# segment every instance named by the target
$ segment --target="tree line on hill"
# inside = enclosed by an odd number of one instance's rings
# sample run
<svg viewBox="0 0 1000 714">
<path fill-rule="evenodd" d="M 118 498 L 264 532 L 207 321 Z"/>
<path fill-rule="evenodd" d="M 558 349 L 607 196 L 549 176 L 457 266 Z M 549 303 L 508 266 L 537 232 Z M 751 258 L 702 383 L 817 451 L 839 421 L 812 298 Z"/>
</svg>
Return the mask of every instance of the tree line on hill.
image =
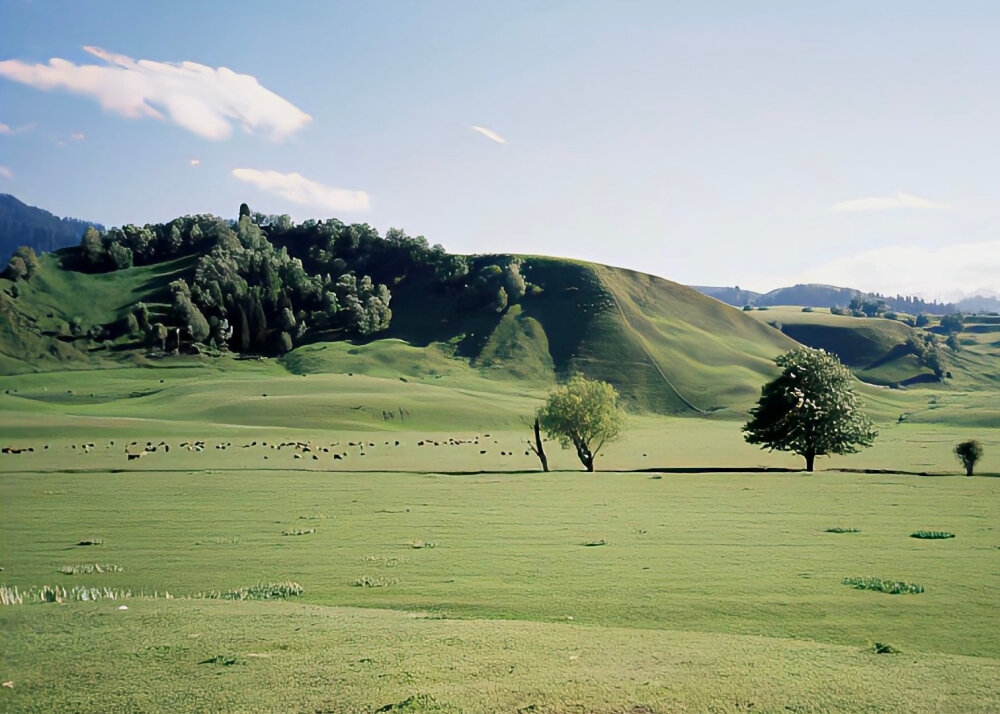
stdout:
<svg viewBox="0 0 1000 714">
<path fill-rule="evenodd" d="M 235 222 L 210 215 L 184 216 L 165 223 L 116 227 L 105 231 L 89 226 L 69 264 L 79 271 L 110 272 L 185 258 L 194 258 L 193 269 L 169 284 L 169 310 L 156 314 L 140 302 L 117 329 L 146 337 L 149 343 L 166 349 L 173 334 L 179 347 L 181 339 L 244 353 L 278 355 L 314 339 L 368 338 L 389 328 L 392 317 L 390 287 L 417 280 L 432 290 L 453 295 L 460 310 L 489 310 L 501 312 L 538 288 L 527 283 L 520 272 L 520 261 L 515 257 L 469 257 L 447 253 L 440 245 L 430 246 L 424 236 L 411 237 L 399 229 L 389 229 L 383 237 L 368 224 L 345 224 L 335 219 L 294 224 L 287 215 L 269 216 L 253 212 L 244 203 Z M 8 268 L 9 277 L 30 279 L 39 266 L 31 249 L 19 249 Z M 115 326 L 100 326 L 105 334 L 114 337 Z"/>
</svg>

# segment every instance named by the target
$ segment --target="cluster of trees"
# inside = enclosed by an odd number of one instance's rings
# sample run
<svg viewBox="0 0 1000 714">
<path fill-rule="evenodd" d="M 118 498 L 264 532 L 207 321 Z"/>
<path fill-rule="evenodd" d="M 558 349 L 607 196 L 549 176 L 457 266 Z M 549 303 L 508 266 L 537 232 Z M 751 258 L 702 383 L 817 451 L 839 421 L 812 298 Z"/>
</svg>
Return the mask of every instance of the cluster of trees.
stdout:
<svg viewBox="0 0 1000 714">
<path fill-rule="evenodd" d="M 441 291 L 456 293 L 462 310 L 487 309 L 501 312 L 536 288 L 523 280 L 518 258 L 468 258 L 447 253 L 440 245 L 430 246 L 423 236 L 411 237 L 397 229 L 389 229 L 383 238 L 368 224 L 345 224 L 335 219 L 294 224 L 287 215 L 269 216 L 253 212 L 243 203 L 237 220 L 228 222 L 212 215 L 187 216 L 162 224 L 85 231 L 79 248 L 83 268 L 94 271 L 120 270 L 198 254 L 191 278 L 174 281 L 170 287 L 171 314 L 165 317 L 165 328 L 182 328 L 185 337 L 197 343 L 211 343 L 245 353 L 281 354 L 322 332 L 326 337 L 368 337 L 389 329 L 392 318 L 390 287 L 406 281 L 419 281 Z M 160 322 L 145 327 L 137 314 L 134 326 L 146 332 L 152 344 L 162 344 Z"/>
<path fill-rule="evenodd" d="M 15 282 L 19 280 L 28 280 L 34 276 L 40 270 L 40 262 L 33 248 L 29 246 L 21 246 L 16 248 L 9 260 L 3 276 Z"/>
<path fill-rule="evenodd" d="M 873 444 L 878 434 L 860 399 L 853 390 L 853 375 L 837 357 L 822 350 L 803 347 L 786 353 L 775 360 L 782 373 L 762 388 L 761 396 L 742 429 L 746 441 L 769 450 L 789 451 L 804 457 L 807 472 L 813 472 L 816 456 L 854 453 Z M 551 392 L 546 403 L 538 410 L 534 424 L 534 441 L 529 443 L 547 472 L 548 465 L 539 431 L 543 430 L 565 448 L 574 448 L 586 471 L 593 471 L 595 457 L 603 446 L 621 435 L 624 427 L 624 413 L 618 402 L 618 394 L 610 384 L 574 375 L 567 383 Z M 970 477 L 984 452 L 979 441 L 971 440 L 957 444 L 954 451 Z"/>
<path fill-rule="evenodd" d="M 883 316 L 890 310 L 885 300 L 879 297 L 864 295 L 856 295 L 849 304 L 848 308 L 853 316 L 878 317 Z"/>
<path fill-rule="evenodd" d="M 930 369 L 938 379 L 942 379 L 946 374 L 946 363 L 935 337 L 932 333 L 915 333 L 906 339 L 904 346 L 905 350 L 914 355 L 920 364 Z"/>
<path fill-rule="evenodd" d="M 896 295 L 895 297 L 885 296 L 875 292 L 870 297 L 885 304 L 887 310 L 902 312 L 910 314 L 921 313 L 928 313 L 938 315 L 955 312 L 959 309 L 954 303 L 942 303 L 935 301 L 926 301 L 918 297 Z"/>
</svg>

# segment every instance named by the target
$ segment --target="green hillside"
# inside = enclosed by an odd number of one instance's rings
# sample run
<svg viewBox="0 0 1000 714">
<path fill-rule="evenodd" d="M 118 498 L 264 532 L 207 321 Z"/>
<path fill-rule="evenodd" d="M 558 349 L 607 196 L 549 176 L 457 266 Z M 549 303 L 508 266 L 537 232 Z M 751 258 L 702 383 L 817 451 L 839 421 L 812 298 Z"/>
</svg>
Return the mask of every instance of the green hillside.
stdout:
<svg viewBox="0 0 1000 714">
<path fill-rule="evenodd" d="M 10 281 L 0 278 L 0 373 L 7 374 L 58 369 L 78 369 L 113 365 L 122 360 L 133 363 L 141 354 L 128 349 L 138 347 L 130 340 L 116 335 L 130 310 L 139 302 L 146 303 L 155 314 L 169 310 L 167 286 L 170 281 L 189 272 L 194 262 L 190 257 L 138 268 L 99 274 L 84 273 L 66 268 L 63 264 L 72 262 L 72 256 L 64 251 L 56 254 L 45 254 L 40 257 L 40 270 L 29 280 Z M 101 335 L 86 335 L 93 326 L 104 326 Z M 80 329 L 74 331 L 74 320 Z"/>
<path fill-rule="evenodd" d="M 210 368 L 196 379 L 213 381 L 186 389 L 184 380 L 169 379 L 163 396 L 125 394 L 92 398 L 93 408 L 138 418 L 165 398 L 182 419 L 209 422 L 231 418 L 204 400 L 207 388 L 218 402 L 240 402 L 239 423 L 285 424 L 300 414 L 323 423 L 378 423 L 382 412 L 423 411 L 441 397 L 456 421 L 481 418 L 473 395 L 518 394 L 533 404 L 557 381 L 576 371 L 615 384 L 630 411 L 741 418 L 775 370 L 773 358 L 801 343 L 835 352 L 869 385 L 906 386 L 928 382 L 933 389 L 974 390 L 999 387 L 997 324 L 969 324 L 957 348 L 946 348 L 936 322 L 918 330 L 896 320 L 851 318 L 789 307 L 742 311 L 668 280 L 634 271 L 551 257 L 503 255 L 458 256 L 392 228 L 383 238 L 367 225 L 262 219 L 243 216 L 236 223 L 211 216 L 187 216 L 165 224 L 90 232 L 80 247 L 43 255 L 29 275 L 0 277 L 0 375 L 127 367 Z M 297 389 L 281 406 L 287 415 L 275 420 L 276 399 L 261 403 L 254 381 L 263 367 L 271 379 L 326 374 L 324 389 L 340 389 L 344 376 L 384 380 L 367 388 L 393 395 L 370 414 L 350 414 L 357 405 L 348 397 L 333 418 L 323 410 L 330 396 Z M 937 410 L 946 404 L 874 392 L 867 396 L 883 416 Z M 412 390 L 416 383 L 450 389 L 445 397 Z M 77 380 L 72 405 L 89 414 Z M 523 404 L 502 419 L 516 424 Z"/>
<path fill-rule="evenodd" d="M 995 388 L 1000 386 L 1000 340 L 1000 324 L 993 324 L 988 316 L 969 316 L 967 324 L 957 336 L 960 347 L 957 351 L 945 345 L 946 335 L 935 320 L 923 328 L 917 328 L 900 321 L 880 318 L 861 318 L 834 314 L 818 309 L 806 312 L 799 306 L 783 306 L 747 312 L 760 322 L 775 328 L 800 343 L 834 353 L 862 380 L 871 384 L 887 386 L 937 385 L 943 388 Z M 929 345 L 932 355 L 913 350 L 913 343 Z M 934 357 L 940 362 L 940 378 L 935 374 Z"/>
<path fill-rule="evenodd" d="M 542 291 L 501 313 L 464 314 L 439 296 L 404 291 L 387 334 L 393 337 L 359 345 L 338 342 L 314 344 L 295 349 L 281 360 L 294 373 L 355 372 L 384 376 L 438 377 L 466 373 L 496 380 L 514 380 L 543 389 L 559 376 L 576 371 L 614 383 L 631 407 L 665 413 L 707 413 L 721 409 L 742 411 L 753 402 L 763 381 L 774 372 L 773 357 L 794 346 L 794 342 L 734 310 L 681 285 L 632 271 L 552 258 L 523 257 L 522 273 Z"/>
<path fill-rule="evenodd" d="M 613 382 L 633 408 L 673 413 L 699 413 L 725 409 L 742 411 L 751 404 L 762 382 L 773 372 L 772 358 L 794 345 L 791 340 L 743 314 L 676 283 L 632 271 L 550 258 L 522 257 L 522 274 L 536 287 L 535 293 L 504 310 L 462 310 L 451 296 L 440 294 L 418 281 L 400 285 L 394 294 L 392 325 L 377 340 L 318 340 L 295 349 L 280 360 L 293 374 L 354 373 L 384 377 L 437 378 L 450 375 L 526 382 L 540 392 L 561 376 L 576 370 Z M 154 318 L 169 316 L 169 283 L 192 273 L 195 256 L 104 273 L 85 273 L 67 269 L 68 256 L 46 255 L 39 273 L 29 281 L 0 281 L 0 368 L 5 374 L 114 366 L 205 362 L 216 352 L 168 356 L 121 332 L 124 319 L 137 302 L 145 302 Z M 102 325 L 104 335 L 74 334 L 73 321 L 86 330 Z"/>
</svg>

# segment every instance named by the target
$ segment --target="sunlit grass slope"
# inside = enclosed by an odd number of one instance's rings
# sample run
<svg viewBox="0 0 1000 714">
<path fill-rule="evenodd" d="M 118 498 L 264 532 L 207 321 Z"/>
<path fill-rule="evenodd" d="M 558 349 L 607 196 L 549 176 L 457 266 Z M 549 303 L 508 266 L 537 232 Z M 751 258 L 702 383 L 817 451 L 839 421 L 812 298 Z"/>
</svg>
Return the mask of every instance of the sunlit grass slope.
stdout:
<svg viewBox="0 0 1000 714">
<path fill-rule="evenodd" d="M 189 257 L 149 266 L 105 273 L 92 274 L 65 269 L 61 262 L 69 257 L 64 254 L 42 254 L 40 271 L 29 280 L 16 282 L 18 298 L 11 298 L 7 293 L 14 286 L 10 281 L 0 279 L 0 372 L 7 374 L 40 370 L 75 369 L 108 366 L 137 355 L 121 351 L 129 344 L 120 342 L 103 349 L 99 343 L 72 339 L 70 325 L 77 318 L 85 330 L 94 325 L 114 323 L 123 319 L 136 303 L 145 302 L 154 315 L 166 308 L 169 282 L 188 274 L 195 259 Z"/>
<path fill-rule="evenodd" d="M 914 328 L 899 321 L 880 318 L 860 318 L 843 315 L 833 315 L 823 308 L 806 312 L 796 306 L 781 306 L 747 312 L 759 321 L 773 326 L 800 343 L 834 353 L 862 380 L 877 385 L 903 385 L 932 380 L 934 372 L 903 348 L 908 338 L 918 338 L 928 332 L 922 328 Z M 942 345 L 939 348 L 950 376 L 939 388 L 976 389 L 1000 389 L 1000 325 L 994 325 L 988 316 L 968 317 L 970 325 L 958 336 L 963 348 L 958 353 Z M 928 328 L 932 332 L 941 333 L 933 322 Z"/>
</svg>

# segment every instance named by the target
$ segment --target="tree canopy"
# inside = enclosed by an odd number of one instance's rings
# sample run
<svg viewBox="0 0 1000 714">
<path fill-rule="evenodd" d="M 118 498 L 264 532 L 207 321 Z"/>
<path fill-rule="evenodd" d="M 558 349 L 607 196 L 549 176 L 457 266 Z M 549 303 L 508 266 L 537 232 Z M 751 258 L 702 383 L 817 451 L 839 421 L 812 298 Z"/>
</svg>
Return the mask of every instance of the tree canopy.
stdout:
<svg viewBox="0 0 1000 714">
<path fill-rule="evenodd" d="M 127 225 L 105 231 L 91 227 L 84 233 L 77 256 L 79 269 L 94 271 L 120 270 L 193 256 L 179 278 L 184 287 L 173 286 L 163 302 L 174 302 L 172 313 L 162 315 L 170 329 L 179 327 L 196 342 L 208 341 L 242 352 L 281 354 L 306 341 L 318 339 L 370 338 L 390 328 L 392 291 L 414 282 L 432 291 L 455 294 L 461 310 L 501 311 L 523 299 L 531 287 L 520 273 L 519 259 L 506 256 L 469 257 L 448 254 L 440 245 L 430 246 L 423 236 L 412 237 L 392 227 L 382 237 L 369 224 L 345 224 L 335 219 L 295 223 L 287 216 L 264 216 L 241 204 L 238 219 L 229 221 L 210 215 L 184 216 L 163 224 Z M 18 261 L 10 272 L 24 276 L 31 268 Z"/>
<path fill-rule="evenodd" d="M 789 451 L 805 457 L 807 471 L 813 471 L 815 456 L 854 453 L 861 447 L 871 446 L 878 433 L 864 411 L 863 404 L 853 390 L 851 373 L 835 356 L 822 350 L 799 348 L 778 357 L 775 362 L 782 370 L 781 375 L 764 386 L 758 403 L 751 411 L 749 420 L 742 429 L 747 442 L 771 450 Z"/>
<path fill-rule="evenodd" d="M 973 476 L 975 464 L 981 459 L 983 453 L 983 448 L 980 442 L 976 440 L 970 440 L 957 444 L 953 451 L 965 467 L 967 476 Z"/>
<path fill-rule="evenodd" d="M 538 410 L 537 417 L 542 429 L 552 438 L 558 439 L 564 448 L 573 447 L 587 471 L 593 471 L 595 458 L 603 446 L 623 433 L 624 413 L 618 404 L 618 395 L 613 386 L 605 382 L 587 379 L 581 375 L 574 375 L 567 383 L 551 392 L 545 405 Z"/>
</svg>

